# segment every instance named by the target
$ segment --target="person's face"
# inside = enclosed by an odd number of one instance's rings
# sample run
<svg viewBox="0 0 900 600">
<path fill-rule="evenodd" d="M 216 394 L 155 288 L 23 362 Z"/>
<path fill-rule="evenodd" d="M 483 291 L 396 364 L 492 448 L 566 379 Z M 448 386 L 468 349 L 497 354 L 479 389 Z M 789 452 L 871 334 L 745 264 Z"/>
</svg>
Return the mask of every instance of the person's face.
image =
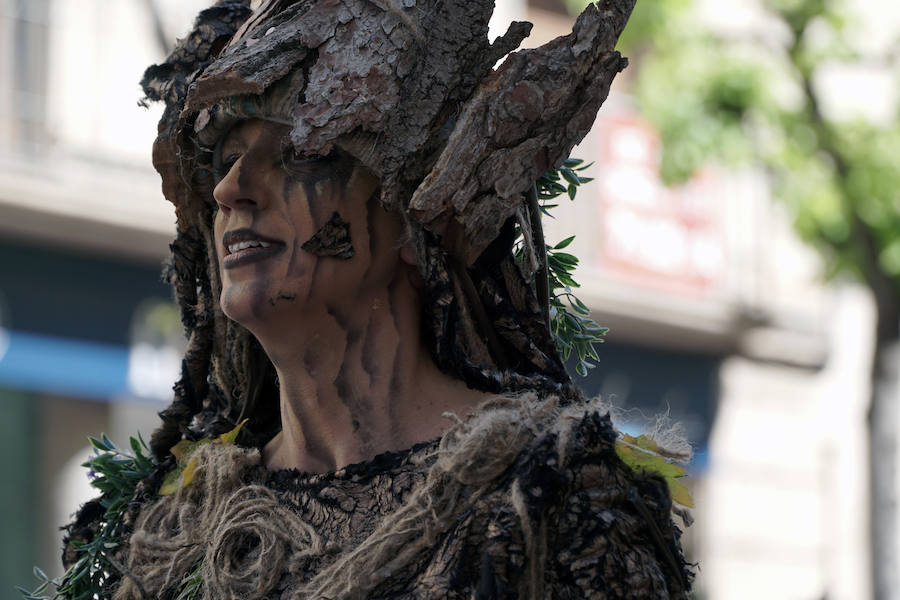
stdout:
<svg viewBox="0 0 900 600">
<path fill-rule="evenodd" d="M 214 159 L 218 182 L 212 194 L 219 208 L 214 220 L 214 232 L 222 283 L 221 305 L 224 313 L 253 331 L 284 311 L 306 310 L 314 304 L 330 309 L 364 293 L 366 288 L 389 284 L 396 268 L 401 227 L 397 217 L 386 212 L 374 196 L 378 182 L 350 159 L 338 156 L 314 158 L 297 157 L 287 137 L 290 127 L 262 120 L 249 120 L 236 125 L 222 140 Z M 346 259 L 347 242 L 352 244 L 354 255 Z M 341 223 L 348 223 L 349 240 L 342 233 Z"/>
</svg>

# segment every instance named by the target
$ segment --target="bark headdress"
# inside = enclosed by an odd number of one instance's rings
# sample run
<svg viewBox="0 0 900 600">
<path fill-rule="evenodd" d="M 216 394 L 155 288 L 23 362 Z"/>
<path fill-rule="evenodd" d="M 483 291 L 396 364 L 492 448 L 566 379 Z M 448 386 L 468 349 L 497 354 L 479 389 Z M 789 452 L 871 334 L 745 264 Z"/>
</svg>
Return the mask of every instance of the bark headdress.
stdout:
<svg viewBox="0 0 900 600">
<path fill-rule="evenodd" d="M 259 345 L 245 329 L 225 317 L 217 305 L 220 285 L 212 232 L 212 148 L 237 119 L 261 118 L 289 124 L 295 152 L 307 155 L 350 154 L 380 178 L 382 205 L 403 217 L 416 250 L 424 287 L 423 331 L 437 366 L 472 387 L 490 392 L 547 391 L 571 399 L 578 396 L 557 353 L 534 278 L 542 259 L 527 201 L 535 182 L 548 168 L 559 166 L 589 129 L 615 75 L 627 64 L 614 47 L 635 0 L 606 0 L 588 6 L 570 33 L 536 49 L 513 52 L 530 31 L 530 23 L 515 23 L 491 44 L 486 31 L 494 0 L 224 0 L 199 14 L 195 26 L 163 64 L 149 67 L 141 83 L 149 100 L 166 102 L 152 159 L 163 180 L 164 195 L 176 205 L 178 228 L 169 271 L 190 340 L 173 404 L 162 413 L 163 425 L 150 443 L 160 458 L 183 436 L 214 435 L 246 416 L 253 443 L 263 444 L 279 427 L 275 372 Z M 511 249 L 518 236 L 523 240 L 526 260 L 516 260 Z"/>
</svg>

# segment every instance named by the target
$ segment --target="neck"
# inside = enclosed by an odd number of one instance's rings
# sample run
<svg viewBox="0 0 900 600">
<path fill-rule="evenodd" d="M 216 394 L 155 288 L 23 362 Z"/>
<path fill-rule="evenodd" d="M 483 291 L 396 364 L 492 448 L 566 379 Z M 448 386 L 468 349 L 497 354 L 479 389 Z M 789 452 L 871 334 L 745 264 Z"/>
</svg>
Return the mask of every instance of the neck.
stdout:
<svg viewBox="0 0 900 600">
<path fill-rule="evenodd" d="M 264 461 L 269 468 L 294 468 L 309 472 L 324 472 L 369 459 L 382 452 L 402 449 L 440 436 L 451 425 L 443 413 L 453 412 L 463 416 L 484 398 L 484 394 L 468 389 L 461 381 L 448 377 L 439 371 L 420 342 L 418 293 L 409 285 L 395 283 L 388 288 L 364 294 L 339 306 L 321 306 L 307 309 L 288 324 L 281 322 L 280 332 L 289 333 L 260 338 L 279 375 L 282 430 L 264 449 Z"/>
</svg>

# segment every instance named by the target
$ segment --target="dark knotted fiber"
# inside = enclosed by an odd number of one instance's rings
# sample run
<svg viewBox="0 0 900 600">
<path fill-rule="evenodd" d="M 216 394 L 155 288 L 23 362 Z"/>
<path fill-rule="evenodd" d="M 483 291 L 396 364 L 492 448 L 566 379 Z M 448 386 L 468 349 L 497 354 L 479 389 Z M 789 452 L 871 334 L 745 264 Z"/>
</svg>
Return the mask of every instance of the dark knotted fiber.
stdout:
<svg viewBox="0 0 900 600">
<path fill-rule="evenodd" d="M 207 445 L 197 452 L 198 466 L 193 483 L 170 497 L 164 497 L 143 511 L 130 540 L 127 569 L 133 578 L 126 578 L 115 597 L 120 600 L 140 597 L 140 588 L 155 595 L 176 589 L 202 563 L 203 598 L 261 598 L 276 593 L 283 573 L 298 573 L 304 559 L 325 552 L 324 544 L 313 529 L 280 503 L 273 492 L 260 484 L 265 478 L 258 451 L 229 446 Z M 443 437 L 425 483 L 405 506 L 383 522 L 377 531 L 358 547 L 346 553 L 304 585 L 282 591 L 282 598 L 364 598 L 366 593 L 432 546 L 460 512 L 478 499 L 479 491 L 506 470 L 526 445 L 546 427 L 556 411 L 556 402 L 543 403 L 538 411 L 533 399 L 498 398 L 483 408 L 478 419 L 458 423 Z"/>
<path fill-rule="evenodd" d="M 394 577 L 409 575 L 406 570 L 436 545 L 451 528 L 505 477 L 513 476 L 504 502 L 511 506 L 524 542 L 524 571 L 515 583 L 519 598 L 545 599 L 548 532 L 554 508 L 535 509 L 532 479 L 511 467 L 535 449 L 549 434 L 556 443 L 541 460 L 562 474 L 585 440 L 576 435 L 588 420 L 606 411 L 599 401 L 576 406 L 562 406 L 554 399 L 540 401 L 533 395 L 497 398 L 486 402 L 473 417 L 458 421 L 442 438 L 436 450 L 425 460 L 427 476 L 402 506 L 382 520 L 374 532 L 353 548 L 326 543 L 295 511 L 288 509 L 264 483 L 266 477 L 258 451 L 208 444 L 198 454 L 199 463 L 194 482 L 174 495 L 162 498 L 142 512 L 129 545 L 126 577 L 116 596 L 117 600 L 139 598 L 141 588 L 153 597 L 175 596 L 185 580 L 200 566 L 203 579 L 201 598 L 363 599 Z M 603 493 L 625 495 L 616 476 L 611 479 L 602 468 L 585 469 L 580 484 Z M 541 492 L 541 506 L 555 507 L 568 492 L 550 487 Z M 610 453 L 615 437 L 607 419 L 601 437 L 590 442 Z M 667 574 L 674 598 L 681 573 Z M 495 550 L 494 558 L 510 551 L 505 543 Z"/>
</svg>

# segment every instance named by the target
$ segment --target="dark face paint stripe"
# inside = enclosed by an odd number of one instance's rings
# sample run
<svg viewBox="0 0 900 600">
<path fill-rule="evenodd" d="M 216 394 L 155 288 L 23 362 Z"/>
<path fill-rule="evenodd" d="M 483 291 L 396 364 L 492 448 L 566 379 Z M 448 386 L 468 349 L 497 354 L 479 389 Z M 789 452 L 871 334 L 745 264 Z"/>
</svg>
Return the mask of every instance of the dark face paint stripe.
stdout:
<svg viewBox="0 0 900 600">
<path fill-rule="evenodd" d="M 395 357 L 392 372 L 390 386 L 390 393 L 391 397 L 400 398 L 403 391 L 401 385 L 401 368 L 405 361 L 406 357 L 401 355 L 401 351 L 399 349 Z M 396 327 L 399 322 L 397 311 L 397 303 L 395 298 L 399 283 L 396 279 L 390 283 L 388 290 L 388 301 L 391 317 Z M 394 424 L 398 422 L 395 412 L 395 403 L 391 402 L 388 407 L 390 423 Z"/>
</svg>

